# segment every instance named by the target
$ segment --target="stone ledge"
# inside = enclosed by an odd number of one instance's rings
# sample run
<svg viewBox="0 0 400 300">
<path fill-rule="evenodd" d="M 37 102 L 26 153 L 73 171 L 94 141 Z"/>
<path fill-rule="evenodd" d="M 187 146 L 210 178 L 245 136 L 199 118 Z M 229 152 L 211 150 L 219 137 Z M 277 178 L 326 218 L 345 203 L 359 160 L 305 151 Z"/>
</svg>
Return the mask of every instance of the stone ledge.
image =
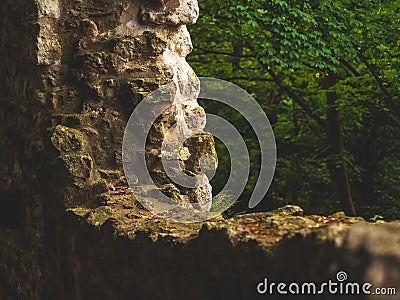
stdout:
<svg viewBox="0 0 400 300">
<path fill-rule="evenodd" d="M 397 287 L 400 291 L 400 240 L 397 233 L 400 232 L 400 222 L 371 224 L 360 218 L 349 217 L 340 212 L 326 217 L 314 215 L 304 217 L 302 209 L 296 206 L 288 206 L 269 212 L 240 215 L 226 221 L 222 217 L 201 223 L 184 224 L 170 222 L 154 216 L 142 209 L 132 197 L 118 196 L 107 205 L 93 210 L 77 208 L 69 210 L 69 219 L 78 224 L 74 231 L 75 239 L 80 240 L 82 234 L 87 237 L 97 231 L 96 243 L 107 244 L 106 248 L 91 250 L 102 257 L 106 257 L 115 251 L 124 258 L 124 265 L 113 265 L 114 270 L 125 284 L 130 280 L 140 284 L 136 292 L 145 299 L 187 299 L 189 294 L 191 299 L 256 299 L 257 295 L 255 285 L 266 277 L 272 282 L 322 282 L 330 279 L 335 280 L 337 272 L 345 271 L 349 277 L 348 282 L 370 282 L 376 287 Z M 110 289 L 127 289 L 123 285 L 107 282 Z M 125 299 L 123 295 L 113 290 L 118 299 Z M 157 280 L 161 280 L 158 290 L 154 290 Z M 317 299 L 331 299 L 328 294 Z M 86 229 L 82 232 L 82 223 Z M 99 245 L 90 245 L 90 249 Z M 198 283 L 194 287 L 192 280 Z"/>
</svg>

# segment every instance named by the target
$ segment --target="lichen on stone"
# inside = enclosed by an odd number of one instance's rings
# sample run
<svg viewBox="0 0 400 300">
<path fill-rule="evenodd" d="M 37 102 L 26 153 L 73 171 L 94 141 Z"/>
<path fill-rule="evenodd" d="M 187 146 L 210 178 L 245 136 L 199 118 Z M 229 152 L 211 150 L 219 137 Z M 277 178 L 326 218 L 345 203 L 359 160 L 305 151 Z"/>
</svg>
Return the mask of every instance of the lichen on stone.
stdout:
<svg viewBox="0 0 400 300">
<path fill-rule="evenodd" d="M 122 174 L 121 171 L 117 170 L 97 169 L 101 177 L 105 179 L 117 179 L 121 178 Z"/>
<path fill-rule="evenodd" d="M 61 125 L 58 125 L 54 130 L 51 139 L 52 144 L 61 152 L 70 152 L 77 151 L 82 149 L 86 143 L 86 138 L 84 134 L 79 130 Z"/>
<path fill-rule="evenodd" d="M 91 175 L 91 173 L 93 169 L 93 159 L 88 155 L 67 154 L 69 155 L 63 155 L 59 157 L 62 161 L 69 175 L 73 177 L 73 178 L 84 179 L 89 179 Z"/>
<path fill-rule="evenodd" d="M 180 192 L 180 191 L 174 184 L 170 183 L 168 184 L 162 185 L 159 190 L 167 196 L 176 201 L 181 201 Z"/>
<path fill-rule="evenodd" d="M 94 226 L 100 226 L 108 219 L 112 216 L 112 211 L 110 207 L 106 206 L 101 206 L 89 212 L 85 215 L 85 219 L 86 219 L 88 223 Z"/>
</svg>

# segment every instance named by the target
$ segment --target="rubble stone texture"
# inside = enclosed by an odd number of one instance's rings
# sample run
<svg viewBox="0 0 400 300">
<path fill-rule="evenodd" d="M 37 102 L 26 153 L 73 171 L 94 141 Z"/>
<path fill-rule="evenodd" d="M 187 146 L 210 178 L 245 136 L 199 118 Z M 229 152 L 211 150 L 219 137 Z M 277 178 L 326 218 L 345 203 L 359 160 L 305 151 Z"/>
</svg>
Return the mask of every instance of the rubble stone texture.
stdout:
<svg viewBox="0 0 400 300">
<path fill-rule="evenodd" d="M 136 105 L 150 92 L 167 83 L 196 78 L 185 58 L 192 49 L 186 25 L 195 23 L 199 13 L 196 0 L 3 0 L 0 6 L 0 48 L 2 63 L 0 70 L 0 149 L 0 299 L 253 299 L 257 296 L 255 286 L 267 276 L 271 280 L 309 281 L 334 279 L 337 270 L 346 270 L 353 280 L 366 280 L 382 286 L 396 286 L 400 283 L 399 224 L 368 224 L 360 219 L 347 217 L 340 213 L 328 217 L 304 215 L 300 207 L 286 207 L 273 212 L 245 215 L 228 220 L 220 218 L 201 223 L 185 224 L 173 223 L 156 217 L 144 209 L 129 190 L 122 172 L 121 146 L 125 124 Z M 187 106 L 174 97 L 171 108 L 160 116 L 151 133 L 145 153 L 149 168 L 159 188 L 179 201 L 204 202 L 206 187 L 190 190 L 175 185 L 166 178 L 158 157 L 165 130 L 177 120 L 200 132 L 204 123 L 204 111 L 193 100 Z M 199 174 L 199 157 L 205 154 L 215 155 L 212 138 L 208 133 L 197 132 L 178 153 L 187 174 Z M 184 97 L 192 99 L 197 92 L 190 87 L 179 86 L 179 91 Z"/>
<path fill-rule="evenodd" d="M 148 138 L 147 156 L 149 170 L 160 190 L 172 185 L 176 192 L 176 200 L 182 202 L 206 202 L 211 200 L 211 187 L 207 182 L 197 190 L 209 190 L 207 194 L 175 185 L 165 174 L 158 154 L 167 131 L 174 123 L 186 123 L 185 118 L 177 120 L 179 115 L 186 116 L 187 121 L 194 115 L 206 116 L 196 101 L 197 94 L 178 82 L 197 78 L 184 58 L 193 50 L 186 24 L 195 24 L 199 13 L 196 1 L 75 1 L 37 0 L 24 3 L 10 2 L 9 6 L 22 13 L 21 24 L 10 24 L 10 11 L 4 11 L 6 26 L 24 26 L 26 37 L 17 38 L 18 31 L 4 33 L 4 40 L 9 39 L 12 33 L 15 39 L 15 53 L 9 53 L 5 44 L 3 50 L 8 52 L 4 75 L 9 78 L 5 88 L 14 92 L 5 101 L 9 106 L 18 105 L 35 119 L 37 128 L 31 127 L 41 138 L 35 141 L 58 158 L 48 157 L 47 162 L 55 165 L 50 169 L 54 176 L 51 180 L 58 176 L 64 177 L 57 191 L 63 190 L 66 207 L 84 206 L 95 207 L 94 199 L 99 196 L 97 187 L 103 179 L 110 185 L 126 184 L 123 176 L 121 158 L 121 144 L 127 120 L 136 105 L 148 94 L 164 84 L 175 80 L 177 88 L 176 95 L 171 97 L 171 107 L 159 117 Z M 214 155 L 213 138 L 204 140 L 209 146 L 194 142 L 187 146 L 189 156 L 195 157 L 199 149 L 208 148 Z M 23 70 L 26 74 L 19 83 L 13 77 L 12 68 L 28 66 Z M 28 143 L 33 142 L 30 135 L 23 139 Z M 19 54 L 20 65 L 12 58 Z M 183 100 L 177 98 L 178 93 L 185 96 Z M 5 172 L 4 177 L 11 177 L 11 172 Z M 185 99 L 193 99 L 189 102 L 181 103 Z M 194 168 L 187 164 L 187 170 Z M 139 130 L 135 134 L 145 134 Z M 47 132 L 52 132 L 49 140 Z M 16 185 L 18 181 L 8 183 Z"/>
</svg>

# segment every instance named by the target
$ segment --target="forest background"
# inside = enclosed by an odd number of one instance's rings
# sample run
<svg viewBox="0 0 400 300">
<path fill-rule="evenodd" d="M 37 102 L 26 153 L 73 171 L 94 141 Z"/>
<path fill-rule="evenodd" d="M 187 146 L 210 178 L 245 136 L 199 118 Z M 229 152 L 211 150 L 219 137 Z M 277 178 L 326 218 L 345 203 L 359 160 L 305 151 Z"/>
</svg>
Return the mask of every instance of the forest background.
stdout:
<svg viewBox="0 0 400 300">
<path fill-rule="evenodd" d="M 195 49 L 188 59 L 198 76 L 214 77 L 233 82 L 248 91 L 262 106 L 272 125 L 277 143 L 278 156 L 275 176 L 269 191 L 264 200 L 255 210 L 262 211 L 289 204 L 301 205 L 308 214 L 327 214 L 340 210 L 350 215 L 360 215 L 368 219 L 384 218 L 385 220 L 400 219 L 400 101 L 399 97 L 400 43 L 400 1 L 355 1 L 335 0 L 331 1 L 199 0 L 201 14 L 197 24 L 189 27 Z M 260 150 L 257 140 L 250 126 L 240 114 L 227 106 L 205 100 L 200 101 L 208 113 L 215 113 L 233 123 L 245 139 L 251 158 L 251 174 L 244 193 L 226 215 L 249 212 L 247 203 L 258 177 Z M 230 171 L 230 158 L 224 145 L 217 140 L 219 167 L 212 181 L 215 195 L 224 186 Z"/>
</svg>

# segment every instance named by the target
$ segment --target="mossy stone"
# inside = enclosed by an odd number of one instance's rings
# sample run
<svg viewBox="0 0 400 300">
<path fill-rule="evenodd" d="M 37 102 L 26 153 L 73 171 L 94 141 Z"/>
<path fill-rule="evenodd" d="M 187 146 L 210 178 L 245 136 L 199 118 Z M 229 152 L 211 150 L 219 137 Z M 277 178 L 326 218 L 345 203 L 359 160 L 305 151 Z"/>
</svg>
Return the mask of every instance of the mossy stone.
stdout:
<svg viewBox="0 0 400 300">
<path fill-rule="evenodd" d="M 85 216 L 88 223 L 95 226 L 100 226 L 108 219 L 112 216 L 112 210 L 110 207 L 106 206 L 101 206 L 89 212 L 86 216 Z"/>
<path fill-rule="evenodd" d="M 176 201 L 180 201 L 181 197 L 180 196 L 180 192 L 178 188 L 174 185 L 171 183 L 163 185 L 160 187 L 160 191 L 164 193 L 167 196 Z"/>
<path fill-rule="evenodd" d="M 93 169 L 93 159 L 88 155 L 64 155 L 59 158 L 62 160 L 65 167 L 68 172 L 72 177 L 77 178 L 86 179 L 90 178 L 91 173 Z"/>
<path fill-rule="evenodd" d="M 51 137 L 51 141 L 54 146 L 61 152 L 70 152 L 77 151 L 82 149 L 85 143 L 85 137 L 83 133 L 79 130 L 68 127 L 61 125 L 57 125 Z"/>
<path fill-rule="evenodd" d="M 117 180 L 117 179 L 121 178 L 122 174 L 121 171 L 116 170 L 98 169 L 99 175 L 100 173 L 101 178 L 106 179 L 113 179 Z"/>
</svg>

